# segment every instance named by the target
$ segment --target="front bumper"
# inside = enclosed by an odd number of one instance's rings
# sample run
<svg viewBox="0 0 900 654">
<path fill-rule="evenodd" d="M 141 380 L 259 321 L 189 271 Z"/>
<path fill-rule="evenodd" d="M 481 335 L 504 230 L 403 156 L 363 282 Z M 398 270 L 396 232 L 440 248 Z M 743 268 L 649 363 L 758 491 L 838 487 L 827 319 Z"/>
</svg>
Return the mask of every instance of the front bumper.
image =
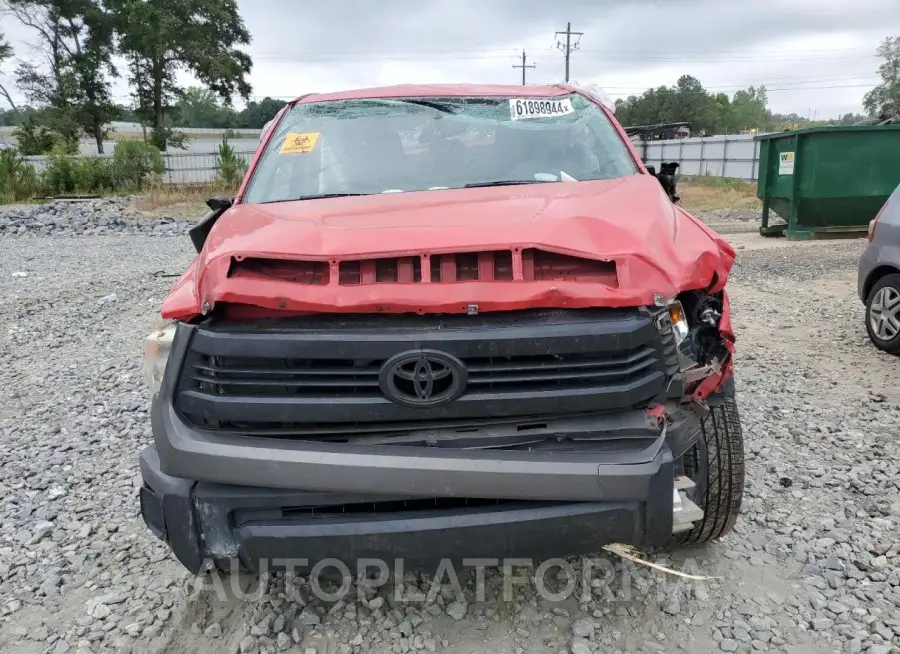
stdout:
<svg viewBox="0 0 900 654">
<path fill-rule="evenodd" d="M 442 559 L 529 557 L 537 559 L 597 552 L 604 543 L 621 542 L 641 547 L 665 545 L 672 536 L 674 478 L 679 472 L 674 461 L 701 436 L 699 416 L 687 411 L 661 426 L 645 448 L 589 454 L 401 447 L 361 448 L 262 439 L 213 436 L 195 432 L 157 401 L 152 416 L 157 441 L 167 447 L 168 463 L 156 445 L 144 449 L 139 462 L 144 483 L 140 493 L 142 516 L 151 530 L 168 544 L 185 567 L 196 573 L 209 564 L 256 569 L 279 568 L 278 559 L 305 559 L 310 567 L 324 558 L 337 558 L 353 569 L 361 559 L 402 560 L 405 569 L 431 565 Z M 643 410 L 605 416 L 596 427 L 610 431 L 651 427 Z"/>
<path fill-rule="evenodd" d="M 155 444 L 141 454 L 141 512 L 151 530 L 170 545 L 179 560 L 194 573 L 210 562 L 223 566 L 236 559 L 245 568 L 278 567 L 277 558 L 317 560 L 332 556 L 350 564 L 362 558 L 403 559 L 406 568 L 445 559 L 564 556 L 595 552 L 605 543 L 616 541 L 645 547 L 666 544 L 672 536 L 675 463 L 701 436 L 700 415 L 669 401 L 665 419 L 657 412 L 636 408 L 625 385 L 614 396 L 621 406 L 593 406 L 593 413 L 549 412 L 539 419 L 513 418 L 460 430 L 461 437 L 478 442 L 473 448 L 454 443 L 450 428 L 441 428 L 437 446 L 414 446 L 402 440 L 368 444 L 350 434 L 345 442 L 200 427 L 180 413 L 175 397 L 190 337 L 185 327 L 174 339 L 168 365 L 151 412 Z M 641 387 L 665 398 L 664 370 L 654 367 Z M 237 406 L 244 398 L 214 397 L 206 407 L 223 402 Z M 279 398 L 268 403 L 268 415 L 277 414 L 285 403 Z M 473 347 L 471 333 L 460 332 L 461 347 Z M 640 319 L 635 327 L 649 339 L 648 322 Z M 624 344 L 620 337 L 607 335 L 608 346 Z M 565 342 L 586 347 L 580 334 Z M 526 342 L 511 337 L 510 341 L 519 348 Z M 531 408 L 528 398 L 516 401 Z"/>
<path fill-rule="evenodd" d="M 194 574 L 212 565 L 225 569 L 236 567 L 257 570 L 291 567 L 307 569 L 326 559 L 338 559 L 354 572 L 364 559 L 378 559 L 394 571 L 399 560 L 406 570 L 433 565 L 441 560 L 490 559 L 496 561 L 511 557 L 537 559 L 593 553 L 609 542 L 622 542 L 640 546 L 663 546 L 671 537 L 673 525 L 672 506 L 674 467 L 669 447 L 664 444 L 651 465 L 634 469 L 628 488 L 637 489 L 630 498 L 613 501 L 498 501 L 494 504 L 442 508 L 442 502 L 352 493 L 329 493 L 215 484 L 173 477 L 161 472 L 156 448 L 150 446 L 141 455 L 140 466 L 144 484 L 140 491 L 142 517 L 155 535 L 168 543 L 178 560 Z M 380 506 L 387 510 L 365 510 Z"/>
<path fill-rule="evenodd" d="M 197 430 L 182 422 L 169 402 L 157 401 L 152 408 L 152 423 L 161 470 L 175 477 L 255 487 L 381 495 L 396 494 L 411 497 L 499 497 L 503 499 L 625 501 L 646 496 L 649 482 L 669 455 L 664 447 L 668 441 L 679 455 L 696 439 L 700 423 L 686 419 L 679 424 L 656 427 L 642 410 L 606 416 L 595 428 L 621 440 L 630 436 L 645 445 L 639 449 L 629 448 L 588 457 L 582 452 L 428 448 L 396 446 L 358 446 L 283 439 L 247 437 Z"/>
</svg>

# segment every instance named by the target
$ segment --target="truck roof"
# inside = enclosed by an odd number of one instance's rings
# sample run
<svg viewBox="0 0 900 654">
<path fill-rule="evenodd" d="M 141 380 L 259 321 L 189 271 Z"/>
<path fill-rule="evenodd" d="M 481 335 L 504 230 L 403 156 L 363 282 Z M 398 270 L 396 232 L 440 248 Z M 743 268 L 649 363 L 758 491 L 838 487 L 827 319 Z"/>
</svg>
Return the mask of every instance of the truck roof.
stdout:
<svg viewBox="0 0 900 654">
<path fill-rule="evenodd" d="M 296 99 L 295 103 L 306 103 L 371 98 L 432 97 L 463 97 L 467 96 L 480 97 L 551 97 L 568 94 L 577 91 L 575 87 L 565 84 L 529 85 L 501 84 L 406 84 L 398 85 L 355 89 L 326 93 L 304 95 Z"/>
</svg>

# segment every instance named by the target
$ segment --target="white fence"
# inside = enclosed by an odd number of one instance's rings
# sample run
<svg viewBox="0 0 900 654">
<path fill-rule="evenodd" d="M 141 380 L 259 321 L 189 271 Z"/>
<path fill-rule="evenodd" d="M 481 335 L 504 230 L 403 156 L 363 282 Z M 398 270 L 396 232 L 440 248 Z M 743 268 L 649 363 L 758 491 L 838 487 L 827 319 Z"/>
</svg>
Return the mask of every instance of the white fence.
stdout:
<svg viewBox="0 0 900 654">
<path fill-rule="evenodd" d="M 216 180 L 218 172 L 218 155 L 214 153 L 184 153 L 175 151 L 162 154 L 166 168 L 163 178 L 163 183 L 170 184 L 196 184 L 209 183 Z M 47 156 L 30 156 L 25 158 L 35 169 L 39 173 L 44 170 L 49 159 Z M 253 150 L 234 153 L 248 166 L 254 154 Z M 102 155 L 92 155 L 108 159 L 113 156 L 109 153 Z"/>
<path fill-rule="evenodd" d="M 753 135 L 730 135 L 654 141 L 633 141 L 634 146 L 647 164 L 656 166 L 658 171 L 661 162 L 679 162 L 679 175 L 694 176 L 705 175 L 736 178 L 752 181 L 758 180 L 759 142 L 754 140 Z"/>
<path fill-rule="evenodd" d="M 656 166 L 658 171 L 661 162 L 679 162 L 679 175 L 692 176 L 706 175 L 737 178 L 754 181 L 758 178 L 759 144 L 749 135 L 733 135 L 646 142 L 636 141 L 634 145 L 647 164 Z M 217 173 L 218 157 L 214 151 L 202 152 L 182 152 L 176 150 L 162 154 L 166 164 L 165 182 L 176 184 L 194 184 L 215 181 Z M 251 141 L 236 141 L 237 155 L 247 164 L 255 152 L 246 148 L 247 144 L 256 144 Z M 42 156 L 26 157 L 39 172 L 46 164 L 47 158 Z"/>
</svg>

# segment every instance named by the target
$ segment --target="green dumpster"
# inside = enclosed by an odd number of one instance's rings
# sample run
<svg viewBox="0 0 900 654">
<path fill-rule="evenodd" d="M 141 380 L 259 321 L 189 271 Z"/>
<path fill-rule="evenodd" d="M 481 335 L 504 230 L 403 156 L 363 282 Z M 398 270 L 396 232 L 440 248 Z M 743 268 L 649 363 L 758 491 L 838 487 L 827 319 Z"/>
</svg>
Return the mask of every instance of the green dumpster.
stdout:
<svg viewBox="0 0 900 654">
<path fill-rule="evenodd" d="M 900 182 L 900 125 L 880 126 L 849 126 L 817 127 L 756 136 L 760 144 L 757 194 L 763 203 L 760 233 L 765 236 L 785 235 L 790 239 L 830 238 L 858 235 L 866 231 L 868 224 Z M 769 210 L 785 220 L 785 224 L 769 224 Z"/>
</svg>

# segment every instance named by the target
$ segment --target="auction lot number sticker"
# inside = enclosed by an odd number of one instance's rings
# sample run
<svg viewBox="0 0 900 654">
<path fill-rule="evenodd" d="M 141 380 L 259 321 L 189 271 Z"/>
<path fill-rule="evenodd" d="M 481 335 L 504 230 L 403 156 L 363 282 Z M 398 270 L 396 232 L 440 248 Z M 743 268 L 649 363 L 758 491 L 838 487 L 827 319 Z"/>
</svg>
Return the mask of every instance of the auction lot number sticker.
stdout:
<svg viewBox="0 0 900 654">
<path fill-rule="evenodd" d="M 556 99 L 551 98 L 547 99 L 535 98 L 537 99 L 509 99 L 510 119 L 515 120 L 560 116 L 573 113 L 574 109 L 570 98 Z"/>
</svg>

